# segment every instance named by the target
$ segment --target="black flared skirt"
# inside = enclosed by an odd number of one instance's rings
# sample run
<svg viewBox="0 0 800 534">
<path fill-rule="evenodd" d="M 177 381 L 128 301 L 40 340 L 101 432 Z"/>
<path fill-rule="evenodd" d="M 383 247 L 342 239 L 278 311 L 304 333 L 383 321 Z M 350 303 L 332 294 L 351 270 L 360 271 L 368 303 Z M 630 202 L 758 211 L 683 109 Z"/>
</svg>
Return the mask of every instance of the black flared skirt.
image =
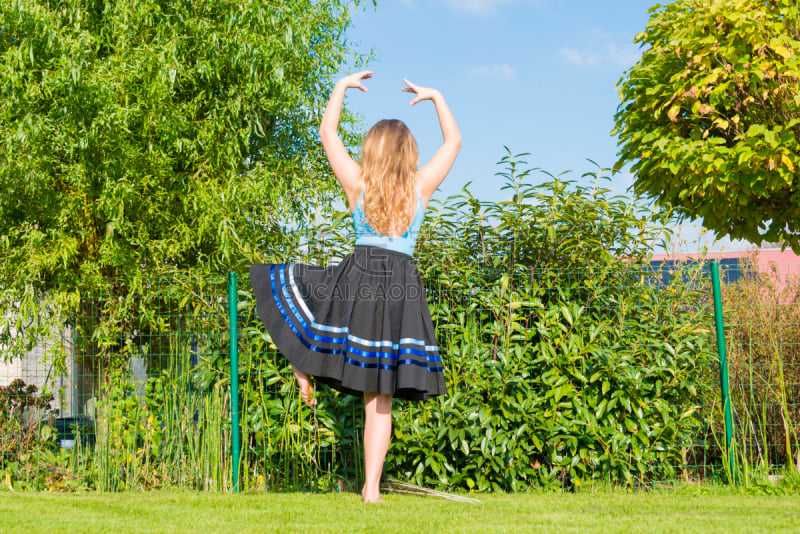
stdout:
<svg viewBox="0 0 800 534">
<path fill-rule="evenodd" d="M 299 264 L 259 264 L 251 266 L 250 277 L 257 301 L 257 312 L 282 355 L 300 370 L 345 393 L 360 395 L 364 392 L 377 392 L 411 400 L 422 400 L 446 393 L 441 359 L 420 275 L 411 256 L 377 247 L 358 246 L 340 264 L 324 268 Z"/>
</svg>

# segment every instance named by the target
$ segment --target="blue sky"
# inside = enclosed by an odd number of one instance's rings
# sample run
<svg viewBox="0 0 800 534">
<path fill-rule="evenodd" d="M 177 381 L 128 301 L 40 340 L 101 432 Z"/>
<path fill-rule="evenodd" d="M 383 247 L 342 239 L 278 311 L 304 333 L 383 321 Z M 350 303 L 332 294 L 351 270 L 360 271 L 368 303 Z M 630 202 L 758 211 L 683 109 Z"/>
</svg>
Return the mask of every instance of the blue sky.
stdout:
<svg viewBox="0 0 800 534">
<path fill-rule="evenodd" d="M 529 152 L 528 163 L 555 174 L 572 169 L 574 179 L 594 168 L 587 158 L 608 169 L 616 162 L 617 142 L 611 135 L 619 97 L 615 86 L 625 71 L 640 58 L 640 49 L 632 43 L 634 36 L 645 28 L 651 3 L 647 0 L 378 0 L 377 11 L 371 7 L 355 13 L 347 39 L 360 51 L 375 50 L 375 60 L 368 65 L 375 78 L 366 81 L 369 93 L 348 92 L 347 106 L 360 113 L 368 126 L 383 118 L 399 118 L 407 123 L 420 144 L 421 164 L 429 159 L 442 139 L 432 104 L 425 102 L 410 108 L 410 95 L 401 92 L 404 77 L 417 84 L 438 88 L 444 95 L 459 124 L 464 144 L 456 164 L 435 198 L 441 199 L 458 192 L 469 181 L 473 194 L 485 200 L 499 200 L 504 197 L 496 163 L 505 155 L 504 145 L 514 153 Z M 622 193 L 632 184 L 631 174 L 623 172 L 614 177 L 613 189 Z M 681 234 L 692 242 L 682 247 L 683 251 L 701 246 L 695 243 L 698 229 L 684 228 Z"/>
</svg>

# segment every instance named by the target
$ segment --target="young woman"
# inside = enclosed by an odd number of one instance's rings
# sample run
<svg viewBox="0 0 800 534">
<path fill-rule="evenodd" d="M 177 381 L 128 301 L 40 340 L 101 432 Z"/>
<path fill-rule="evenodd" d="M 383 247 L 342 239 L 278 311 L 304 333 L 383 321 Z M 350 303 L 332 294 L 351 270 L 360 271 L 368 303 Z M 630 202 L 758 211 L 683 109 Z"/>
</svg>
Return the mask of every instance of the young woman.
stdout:
<svg viewBox="0 0 800 534">
<path fill-rule="evenodd" d="M 422 400 L 446 393 L 441 360 L 421 279 L 412 257 L 427 203 L 449 171 L 461 147 L 461 134 L 440 92 L 406 82 L 403 91 L 416 94 L 410 105 L 429 99 L 435 104 L 444 141 L 429 163 L 418 169 L 417 144 L 405 124 L 396 120 L 383 120 L 374 125 L 364 141 L 361 166 L 351 158 L 338 134 L 339 117 L 346 90 L 352 88 L 368 91 L 362 81 L 372 77 L 372 71 L 363 71 L 338 80 L 324 113 L 319 134 L 332 169 L 346 195 L 355 228 L 356 248 L 338 266 L 323 268 L 298 264 L 252 265 L 250 276 L 257 300 L 257 311 L 278 348 L 291 364 L 304 401 L 311 407 L 315 402 L 310 376 L 343 392 L 363 396 L 365 407 L 365 481 L 362 491 L 363 502 L 381 502 L 379 487 L 381 472 L 390 441 L 392 397 Z"/>
</svg>

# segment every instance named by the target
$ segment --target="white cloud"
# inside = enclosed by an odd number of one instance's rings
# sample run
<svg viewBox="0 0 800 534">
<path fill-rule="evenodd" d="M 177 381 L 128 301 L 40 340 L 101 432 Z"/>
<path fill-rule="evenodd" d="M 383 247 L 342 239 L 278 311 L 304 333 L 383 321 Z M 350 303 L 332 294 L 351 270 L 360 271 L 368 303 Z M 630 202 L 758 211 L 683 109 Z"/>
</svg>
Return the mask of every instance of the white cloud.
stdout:
<svg viewBox="0 0 800 534">
<path fill-rule="evenodd" d="M 576 49 L 572 48 L 563 48 L 559 50 L 559 54 L 570 63 L 577 65 L 583 65 L 587 64 L 588 58 L 580 51 Z"/>
<path fill-rule="evenodd" d="M 503 6 L 522 3 L 533 4 L 538 3 L 538 0 L 440 0 L 446 5 L 455 11 L 467 12 L 476 15 L 483 15 L 494 11 Z"/>
<path fill-rule="evenodd" d="M 619 44 L 617 39 L 599 29 L 595 29 L 590 35 L 589 41 L 584 47 L 564 47 L 559 50 L 559 55 L 568 62 L 574 65 L 584 67 L 596 67 L 608 65 L 625 69 L 630 67 L 641 57 L 642 51 L 634 44 L 630 42 Z"/>
<path fill-rule="evenodd" d="M 624 46 L 619 46 L 614 43 L 606 43 L 598 49 L 586 50 L 582 50 L 575 48 L 563 48 L 559 50 L 559 54 L 570 63 L 577 66 L 588 67 L 596 67 L 604 65 L 611 65 L 617 67 L 627 68 L 631 66 L 641 57 L 641 53 L 634 45 Z"/>
<path fill-rule="evenodd" d="M 484 65 L 473 68 L 471 71 L 475 76 L 482 77 L 498 77 L 505 80 L 516 80 L 516 72 L 509 64 L 494 64 L 492 65 Z"/>
</svg>

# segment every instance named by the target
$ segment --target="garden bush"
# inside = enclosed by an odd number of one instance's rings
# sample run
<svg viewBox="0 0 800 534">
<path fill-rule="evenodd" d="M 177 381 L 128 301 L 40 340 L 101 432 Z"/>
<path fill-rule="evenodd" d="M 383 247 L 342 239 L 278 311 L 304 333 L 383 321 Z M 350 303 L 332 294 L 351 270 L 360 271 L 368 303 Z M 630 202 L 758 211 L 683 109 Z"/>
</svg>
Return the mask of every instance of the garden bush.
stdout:
<svg viewBox="0 0 800 534">
<path fill-rule="evenodd" d="M 417 252 L 443 356 L 449 395 L 420 404 L 395 401 L 394 436 L 385 467 L 387 475 L 445 489 L 510 491 L 534 487 L 571 488 L 599 480 L 628 485 L 692 475 L 692 455 L 715 444 L 703 440 L 717 369 L 711 349 L 706 287 L 696 266 L 667 279 L 647 261 L 652 248 L 668 236 L 669 214 L 652 209 L 639 199 L 611 193 L 611 181 L 602 168 L 573 180 L 532 169 L 510 153 L 502 162 L 507 200 L 482 203 L 469 190 L 430 207 Z M 143 282 L 146 286 L 125 295 L 82 293 L 83 316 L 71 316 L 76 360 L 90 373 L 97 417 L 97 446 L 45 456 L 42 467 L 65 474 L 48 486 L 94 487 L 105 490 L 146 489 L 174 486 L 213 490 L 231 488 L 231 422 L 227 306 L 223 281 L 191 278 Z M 303 405 L 290 370 L 255 315 L 253 296 L 243 276 L 238 291 L 240 408 L 242 432 L 240 488 L 356 489 L 361 475 L 361 400 L 322 387 L 314 411 Z M 286 260 L 321 264 L 341 258 L 353 246 L 346 213 L 336 214 L 293 240 L 302 246 L 271 254 Z M 137 384 L 127 362 L 135 356 L 148 362 L 145 384 Z M 105 312 L 114 312 L 115 321 L 102 320 Z"/>
<path fill-rule="evenodd" d="M 420 248 L 420 266 L 425 278 L 445 360 L 450 395 L 423 406 L 405 406 L 397 418 L 388 471 L 431 486 L 482 490 L 514 490 L 534 486 L 572 487 L 596 479 L 628 484 L 672 478 L 688 469 L 688 458 L 704 423 L 698 410 L 711 399 L 715 359 L 709 344 L 711 321 L 698 268 L 666 280 L 647 261 L 653 246 L 668 235 L 669 214 L 651 209 L 638 199 L 614 195 L 602 170 L 584 175 L 575 181 L 540 173 L 546 180 L 535 184 L 535 169 L 524 169 L 524 162 L 510 155 L 502 161 L 509 200 L 494 203 L 480 202 L 465 190 L 461 198 L 451 199 L 431 214 Z"/>
</svg>

